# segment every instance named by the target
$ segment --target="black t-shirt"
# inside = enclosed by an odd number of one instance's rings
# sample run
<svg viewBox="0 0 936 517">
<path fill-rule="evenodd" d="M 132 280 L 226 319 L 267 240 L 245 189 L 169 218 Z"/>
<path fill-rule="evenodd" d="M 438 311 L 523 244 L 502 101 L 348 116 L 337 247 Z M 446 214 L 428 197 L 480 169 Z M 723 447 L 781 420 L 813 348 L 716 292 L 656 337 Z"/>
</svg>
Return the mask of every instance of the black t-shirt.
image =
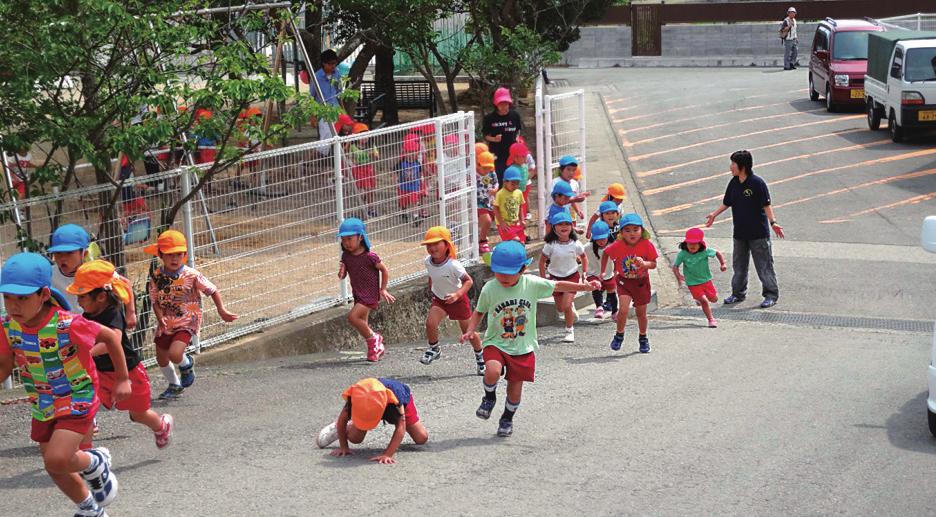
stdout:
<svg viewBox="0 0 936 517">
<path fill-rule="evenodd" d="M 517 137 L 522 129 L 522 123 L 520 115 L 512 107 L 507 114 L 502 116 L 495 111 L 486 115 L 483 120 L 482 127 L 483 135 L 488 136 L 492 136 L 503 135 L 502 141 L 498 142 L 485 141 L 499 163 L 506 163 L 509 156 L 509 148 L 515 142 Z"/>
<path fill-rule="evenodd" d="M 121 344 L 125 354 L 128 371 L 136 367 L 140 360 L 138 352 L 133 349 L 127 332 L 125 319 L 123 311 L 112 305 L 106 309 L 95 315 L 83 314 L 85 318 L 112 329 L 121 331 L 122 335 L 122 339 Z M 93 357 L 98 371 L 113 372 L 114 367 L 110 357 L 108 354 Z"/>
<path fill-rule="evenodd" d="M 733 177 L 728 184 L 723 201 L 724 205 L 731 207 L 734 227 L 734 238 L 744 240 L 751 240 L 769 238 L 769 226 L 767 217 L 764 207 L 771 204 L 769 191 L 766 183 L 759 176 L 752 174 L 742 183 L 737 177 Z"/>
</svg>

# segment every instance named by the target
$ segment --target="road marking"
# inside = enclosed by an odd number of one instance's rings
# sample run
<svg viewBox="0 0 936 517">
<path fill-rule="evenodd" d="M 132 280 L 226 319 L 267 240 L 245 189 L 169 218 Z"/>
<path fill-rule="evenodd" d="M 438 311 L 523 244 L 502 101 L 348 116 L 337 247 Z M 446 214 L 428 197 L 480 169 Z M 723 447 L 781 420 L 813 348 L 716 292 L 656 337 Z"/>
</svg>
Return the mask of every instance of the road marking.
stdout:
<svg viewBox="0 0 936 517">
<path fill-rule="evenodd" d="M 847 222 L 854 218 L 888 209 L 895 208 L 902 206 L 916 204 L 936 198 L 936 191 L 931 193 L 915 196 L 901 201 L 864 210 L 843 216 L 838 218 L 819 221 L 820 224 L 834 224 Z"/>
<path fill-rule="evenodd" d="M 927 264 L 936 264 L 936 255 L 928 252 L 917 246 L 807 241 L 789 240 L 774 240 L 773 251 L 774 257 L 805 258 L 827 260 L 845 259 L 858 261 Z M 706 244 L 718 250 L 730 252 L 733 246 L 733 239 L 706 236 Z M 668 250 L 678 250 L 678 244 L 684 240 L 682 236 L 660 237 L 661 244 Z"/>
<path fill-rule="evenodd" d="M 681 123 L 688 121 L 709 117 L 722 115 L 735 112 L 748 111 L 782 105 L 789 105 L 789 102 L 781 102 L 779 103 L 768 104 L 741 108 L 736 108 L 719 112 L 712 112 L 687 118 L 674 120 L 623 130 L 622 133 L 628 133 L 636 131 L 646 130 L 672 124 Z"/>
<path fill-rule="evenodd" d="M 726 101 L 717 101 L 715 102 L 703 103 L 672 108 L 647 114 L 628 117 L 621 119 L 616 119 L 612 121 L 615 123 L 619 123 L 646 118 L 659 116 L 663 114 L 709 106 L 722 104 Z M 794 91 L 784 92 L 776 94 L 765 94 L 746 96 L 743 100 L 766 97 L 774 97 L 788 93 L 798 93 L 806 90 L 792 90 Z M 664 103 L 676 100 L 681 100 L 686 97 L 683 96 L 672 99 L 668 99 L 660 102 Z"/>
<path fill-rule="evenodd" d="M 824 120 L 804 123 L 752 132 L 741 135 L 734 135 L 688 145 L 644 154 L 629 158 L 631 162 L 640 161 L 644 159 L 663 154 L 672 153 L 698 147 L 705 146 L 724 141 L 735 139 L 741 139 L 752 136 L 805 127 L 863 118 L 865 118 L 865 115 L 853 115 L 849 116 L 833 118 Z"/>
<path fill-rule="evenodd" d="M 648 143 L 668 138 L 681 136 L 697 132 L 710 130 L 722 127 L 739 125 L 738 120 L 724 123 L 701 127 L 645 139 L 627 143 L 626 146 L 632 146 L 640 144 Z M 784 113 L 747 119 L 743 121 L 745 124 L 750 122 L 773 119 L 783 117 L 789 117 L 793 115 L 819 112 L 820 111 L 826 111 L 824 107 L 817 109 L 793 113 Z"/>
<path fill-rule="evenodd" d="M 750 148 L 749 151 L 761 150 L 798 143 L 834 136 L 839 136 L 859 132 L 863 132 L 868 130 L 861 128 L 856 128 L 830 133 L 826 133 L 819 135 L 799 138 L 792 140 Z M 727 160 L 726 154 L 720 154 L 660 168 L 637 173 L 637 177 L 646 177 L 669 172 L 676 169 L 703 162 L 718 159 Z"/>
<path fill-rule="evenodd" d="M 758 165 L 758 168 L 760 168 L 800 159 L 811 158 L 822 155 L 864 149 L 887 144 L 891 142 L 890 138 L 883 139 L 865 144 L 858 144 L 844 148 L 832 149 L 794 156 L 772 161 L 765 162 Z M 722 178 L 731 171 L 723 171 L 711 175 L 695 179 L 655 188 L 641 191 L 644 196 L 650 196 L 717 179 Z"/>
</svg>

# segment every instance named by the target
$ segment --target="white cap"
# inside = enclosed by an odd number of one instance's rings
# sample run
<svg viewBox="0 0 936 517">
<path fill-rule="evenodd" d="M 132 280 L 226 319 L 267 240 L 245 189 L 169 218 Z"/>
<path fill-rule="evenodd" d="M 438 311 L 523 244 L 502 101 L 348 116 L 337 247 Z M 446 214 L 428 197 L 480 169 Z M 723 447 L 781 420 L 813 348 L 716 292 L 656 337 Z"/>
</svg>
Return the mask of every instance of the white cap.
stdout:
<svg viewBox="0 0 936 517">
<path fill-rule="evenodd" d="M 787 11 L 788 13 L 792 12 L 795 13 L 797 12 L 795 8 L 795 7 L 790 6 Z"/>
</svg>

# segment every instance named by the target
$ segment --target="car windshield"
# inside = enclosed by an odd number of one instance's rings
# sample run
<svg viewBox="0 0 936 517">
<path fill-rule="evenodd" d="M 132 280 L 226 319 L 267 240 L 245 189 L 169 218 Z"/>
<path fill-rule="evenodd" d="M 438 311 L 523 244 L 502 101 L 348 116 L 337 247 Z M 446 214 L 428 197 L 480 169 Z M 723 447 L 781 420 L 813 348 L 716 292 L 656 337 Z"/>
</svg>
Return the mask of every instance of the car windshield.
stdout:
<svg viewBox="0 0 936 517">
<path fill-rule="evenodd" d="M 936 48 L 920 48 L 908 50 L 905 61 L 905 81 L 932 81 L 936 80 Z"/>
<path fill-rule="evenodd" d="M 867 60 L 868 56 L 868 31 L 848 31 L 835 34 L 832 59 L 837 60 Z"/>
</svg>

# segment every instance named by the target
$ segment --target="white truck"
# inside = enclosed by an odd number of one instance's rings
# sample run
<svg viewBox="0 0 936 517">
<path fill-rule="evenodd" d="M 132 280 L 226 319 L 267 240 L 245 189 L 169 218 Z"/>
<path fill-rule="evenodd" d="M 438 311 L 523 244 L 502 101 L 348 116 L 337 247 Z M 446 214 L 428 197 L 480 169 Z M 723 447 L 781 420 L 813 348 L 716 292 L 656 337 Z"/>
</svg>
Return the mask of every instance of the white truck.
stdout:
<svg viewBox="0 0 936 517">
<path fill-rule="evenodd" d="M 886 118 L 891 137 L 894 142 L 902 142 L 910 132 L 917 129 L 936 128 L 936 32 L 926 32 L 902 30 L 870 33 L 868 39 L 868 65 L 865 80 L 865 95 L 868 125 L 871 130 L 879 129 L 881 120 Z"/>
</svg>

